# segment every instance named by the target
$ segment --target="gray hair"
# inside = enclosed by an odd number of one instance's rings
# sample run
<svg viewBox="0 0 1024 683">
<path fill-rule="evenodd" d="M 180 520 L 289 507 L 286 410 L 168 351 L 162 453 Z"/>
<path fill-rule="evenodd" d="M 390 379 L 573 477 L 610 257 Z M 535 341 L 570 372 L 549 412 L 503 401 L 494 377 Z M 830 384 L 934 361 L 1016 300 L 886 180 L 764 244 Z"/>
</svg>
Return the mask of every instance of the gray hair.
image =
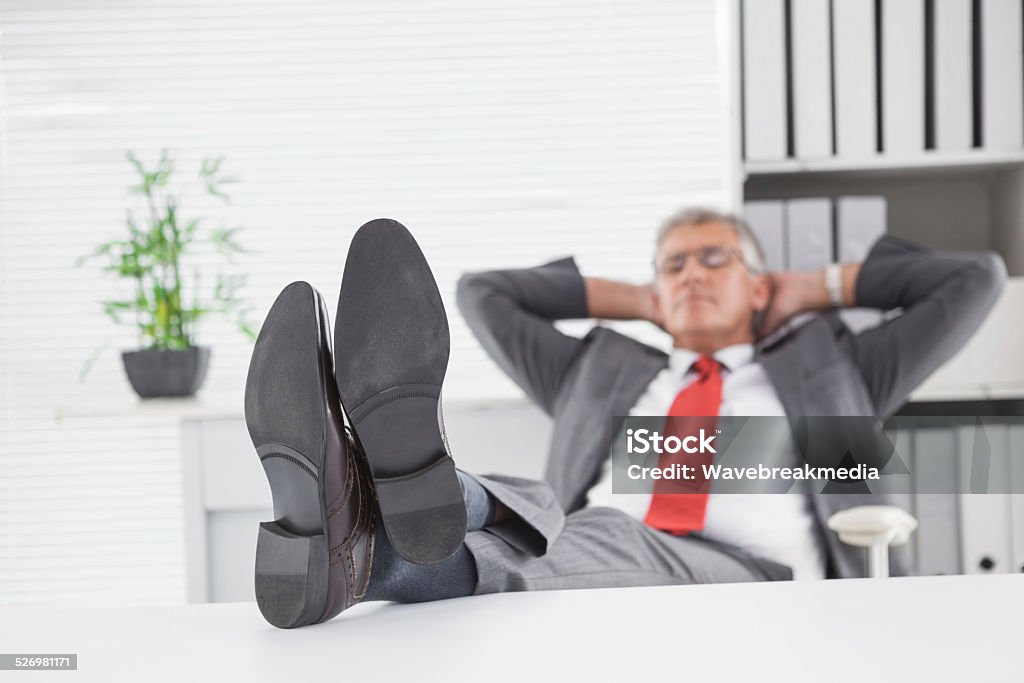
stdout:
<svg viewBox="0 0 1024 683">
<path fill-rule="evenodd" d="M 748 269 L 756 273 L 765 273 L 765 261 L 763 249 L 759 241 L 745 220 L 736 214 L 726 213 L 702 207 L 690 207 L 682 210 L 674 214 L 664 221 L 658 231 L 656 241 L 656 248 L 660 248 L 670 233 L 682 227 L 697 226 L 715 222 L 725 223 L 731 227 L 739 237 L 742 255 Z"/>
</svg>

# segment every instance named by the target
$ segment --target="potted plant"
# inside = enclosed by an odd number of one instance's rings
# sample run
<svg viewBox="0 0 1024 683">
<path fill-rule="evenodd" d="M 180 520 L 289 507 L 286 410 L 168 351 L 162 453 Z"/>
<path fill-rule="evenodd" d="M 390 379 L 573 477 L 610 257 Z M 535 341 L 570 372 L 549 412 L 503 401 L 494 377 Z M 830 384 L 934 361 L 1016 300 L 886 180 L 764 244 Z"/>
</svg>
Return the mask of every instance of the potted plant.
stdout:
<svg viewBox="0 0 1024 683">
<path fill-rule="evenodd" d="M 127 237 L 102 243 L 90 254 L 79 259 L 77 265 L 94 258 L 105 257 L 107 261 L 104 271 L 133 282 L 132 293 L 128 296 L 101 302 L 104 311 L 115 323 L 135 326 L 139 335 L 139 349 L 122 352 L 123 363 L 131 386 L 143 398 L 193 395 L 202 385 L 209 363 L 210 349 L 195 344 L 195 326 L 200 319 L 211 313 L 220 313 L 235 319 L 240 330 L 251 339 L 255 339 L 255 332 L 248 323 L 238 294 L 245 281 L 245 275 L 217 273 L 210 296 L 202 297 L 199 268 L 193 268 L 190 286 L 186 283 L 185 258 L 203 242 L 215 248 L 229 261 L 237 254 L 245 251 L 234 239 L 240 227 L 204 229 L 204 218 L 195 217 L 186 219 L 181 211 L 183 193 L 172 190 L 169 184 L 176 167 L 165 149 L 153 169 L 148 168 L 129 150 L 127 158 L 139 176 L 139 183 L 129 189 L 144 199 L 144 216 L 129 210 L 126 217 Z M 203 160 L 198 171 L 198 180 L 206 194 L 226 203 L 229 199 L 222 187 L 236 180 L 222 176 L 222 158 Z"/>
</svg>

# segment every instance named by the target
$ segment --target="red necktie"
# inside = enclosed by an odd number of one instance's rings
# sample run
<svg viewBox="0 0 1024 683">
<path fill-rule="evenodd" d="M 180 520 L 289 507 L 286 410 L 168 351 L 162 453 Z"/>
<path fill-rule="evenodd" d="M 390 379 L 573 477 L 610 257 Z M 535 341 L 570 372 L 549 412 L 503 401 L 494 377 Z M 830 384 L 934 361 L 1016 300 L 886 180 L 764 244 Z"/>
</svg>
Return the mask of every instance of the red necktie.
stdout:
<svg viewBox="0 0 1024 683">
<path fill-rule="evenodd" d="M 659 456 L 659 467 L 666 470 L 672 463 L 693 465 L 696 469 L 694 480 L 656 479 L 652 499 L 644 521 L 649 526 L 676 534 L 683 534 L 703 528 L 710 484 L 704 478 L 700 465 L 712 463 L 715 454 L 689 454 L 681 451 L 675 454 L 664 452 Z M 691 366 L 698 374 L 697 378 L 677 395 L 669 411 L 663 436 L 676 435 L 679 439 L 698 434 L 703 427 L 705 434 L 714 434 L 721 402 L 722 380 L 719 363 L 710 357 L 702 356 Z"/>
</svg>

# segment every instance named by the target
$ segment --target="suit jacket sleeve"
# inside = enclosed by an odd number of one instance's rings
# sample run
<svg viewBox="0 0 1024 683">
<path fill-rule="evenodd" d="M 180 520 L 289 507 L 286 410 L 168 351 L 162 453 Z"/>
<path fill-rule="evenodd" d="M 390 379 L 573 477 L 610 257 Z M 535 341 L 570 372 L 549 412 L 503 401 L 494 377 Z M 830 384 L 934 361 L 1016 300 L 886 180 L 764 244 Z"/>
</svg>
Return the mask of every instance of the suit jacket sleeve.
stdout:
<svg viewBox="0 0 1024 683">
<path fill-rule="evenodd" d="M 584 281 L 573 258 L 567 258 L 533 268 L 464 274 L 458 282 L 457 293 L 458 306 L 469 326 L 488 354 L 536 403 L 550 415 L 564 377 L 583 345 L 583 341 L 560 332 L 552 325 L 555 320 L 588 317 Z"/>
<path fill-rule="evenodd" d="M 1004 261 L 992 251 L 954 252 L 928 249 L 904 240 L 886 236 L 877 241 L 862 265 L 855 286 L 856 306 L 887 310 L 902 308 L 902 314 L 853 337 L 851 343 L 852 355 L 863 376 L 879 416 L 890 416 L 929 375 L 958 351 L 982 323 L 1002 293 L 1007 275 Z"/>
</svg>

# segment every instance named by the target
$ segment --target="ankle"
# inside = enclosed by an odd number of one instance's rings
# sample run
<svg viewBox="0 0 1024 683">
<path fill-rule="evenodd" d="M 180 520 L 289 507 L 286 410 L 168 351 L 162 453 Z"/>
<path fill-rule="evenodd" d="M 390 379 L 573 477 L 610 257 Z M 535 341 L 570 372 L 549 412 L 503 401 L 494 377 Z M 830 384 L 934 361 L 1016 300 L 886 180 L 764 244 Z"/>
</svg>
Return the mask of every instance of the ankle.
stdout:
<svg viewBox="0 0 1024 683">
<path fill-rule="evenodd" d="M 456 470 L 467 511 L 467 530 L 472 531 L 479 530 L 490 524 L 494 523 L 497 509 L 500 504 L 493 498 L 476 478 L 460 470 Z"/>
</svg>

